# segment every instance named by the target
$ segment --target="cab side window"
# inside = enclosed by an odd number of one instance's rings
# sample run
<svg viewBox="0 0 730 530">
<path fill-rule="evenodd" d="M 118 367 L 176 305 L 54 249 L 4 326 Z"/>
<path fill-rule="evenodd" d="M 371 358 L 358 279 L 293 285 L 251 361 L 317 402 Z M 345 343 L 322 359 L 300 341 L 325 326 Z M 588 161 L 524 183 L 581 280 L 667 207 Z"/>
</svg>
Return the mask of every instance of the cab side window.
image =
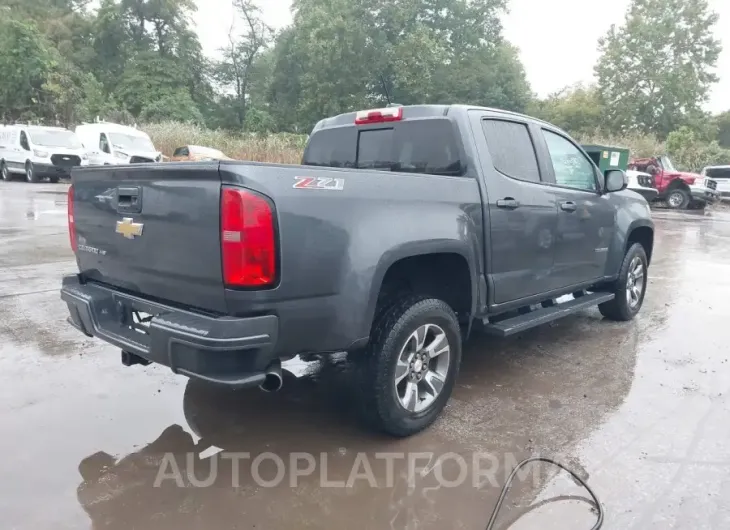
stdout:
<svg viewBox="0 0 730 530">
<path fill-rule="evenodd" d="M 25 131 L 21 131 L 20 134 L 20 144 L 23 149 L 27 151 L 30 151 L 30 147 L 27 135 Z"/>
<path fill-rule="evenodd" d="M 502 120 L 489 119 L 483 120 L 482 125 L 494 166 L 497 171 L 512 178 L 532 182 L 540 182 L 541 180 L 536 154 L 528 128 L 526 124 Z"/>
<path fill-rule="evenodd" d="M 107 153 L 111 153 L 110 147 L 109 144 L 107 137 L 105 133 L 101 133 L 99 146 L 102 152 Z"/>
<path fill-rule="evenodd" d="M 556 184 L 567 187 L 589 191 L 597 191 L 596 172 L 593 164 L 575 145 L 565 138 L 548 130 L 542 130 L 547 144 L 555 175 Z"/>
</svg>

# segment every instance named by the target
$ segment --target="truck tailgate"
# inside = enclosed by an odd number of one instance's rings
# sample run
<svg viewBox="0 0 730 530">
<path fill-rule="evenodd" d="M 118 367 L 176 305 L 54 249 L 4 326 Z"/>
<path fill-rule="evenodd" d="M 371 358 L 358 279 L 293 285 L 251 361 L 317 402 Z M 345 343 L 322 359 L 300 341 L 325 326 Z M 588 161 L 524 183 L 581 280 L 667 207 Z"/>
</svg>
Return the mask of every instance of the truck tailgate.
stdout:
<svg viewBox="0 0 730 530">
<path fill-rule="evenodd" d="M 217 162 L 175 164 L 171 163 L 118 167 L 106 166 L 79 170 L 73 173 L 73 206 L 78 248 L 76 253 L 80 272 L 84 278 L 115 286 L 148 297 L 215 312 L 225 312 L 226 306 L 222 275 L 220 237 L 220 176 Z"/>
</svg>

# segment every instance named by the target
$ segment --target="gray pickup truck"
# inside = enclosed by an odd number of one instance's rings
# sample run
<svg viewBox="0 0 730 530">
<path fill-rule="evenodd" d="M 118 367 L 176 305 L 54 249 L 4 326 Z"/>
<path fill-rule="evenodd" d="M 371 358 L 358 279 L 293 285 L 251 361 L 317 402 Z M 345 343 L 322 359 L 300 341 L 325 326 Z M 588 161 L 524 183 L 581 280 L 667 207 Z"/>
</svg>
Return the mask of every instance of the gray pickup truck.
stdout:
<svg viewBox="0 0 730 530">
<path fill-rule="evenodd" d="M 410 106 L 346 114 L 321 121 L 312 132 L 300 166 L 233 161 L 101 167 L 74 170 L 68 198 L 70 238 L 80 273 L 63 279 L 61 297 L 68 305 L 71 323 L 88 336 L 96 336 L 120 348 L 124 365 L 160 363 L 187 377 L 236 388 L 259 386 L 272 391 L 281 385 L 281 361 L 294 357 L 348 352 L 355 363 L 363 414 L 376 428 L 400 437 L 420 431 L 436 419 L 450 396 L 459 370 L 462 346 L 477 323 L 480 331 L 503 337 L 596 305 L 607 319 L 631 320 L 642 306 L 653 247 L 653 226 L 647 201 L 626 189 L 625 173 L 616 170 L 604 176 L 571 137 L 547 123 L 514 113 L 466 106 Z"/>
</svg>

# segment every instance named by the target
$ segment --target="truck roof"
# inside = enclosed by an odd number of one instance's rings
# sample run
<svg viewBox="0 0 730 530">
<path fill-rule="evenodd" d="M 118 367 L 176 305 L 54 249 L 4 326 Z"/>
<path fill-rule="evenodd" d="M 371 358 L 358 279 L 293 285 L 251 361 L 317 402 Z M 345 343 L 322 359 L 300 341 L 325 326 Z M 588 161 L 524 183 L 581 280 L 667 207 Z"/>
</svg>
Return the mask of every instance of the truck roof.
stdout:
<svg viewBox="0 0 730 530">
<path fill-rule="evenodd" d="M 402 106 L 404 110 L 405 118 L 410 119 L 417 119 L 444 116 L 448 116 L 451 111 L 461 111 L 466 112 L 470 110 L 478 110 L 487 111 L 529 120 L 543 124 L 547 126 L 555 127 L 549 123 L 531 116 L 501 109 L 471 105 L 455 104 L 450 105 L 416 105 Z M 313 131 L 325 128 L 354 125 L 358 112 L 354 111 L 323 119 L 318 122 Z"/>
<path fill-rule="evenodd" d="M 36 131 L 40 130 L 57 131 L 68 131 L 70 130 L 63 127 L 48 126 L 38 125 L 16 124 L 5 126 L 3 128 L 13 129 L 11 128 L 19 129 L 36 130 Z"/>
<path fill-rule="evenodd" d="M 146 137 L 149 137 L 144 131 L 130 126 L 112 123 L 101 122 L 101 123 L 82 124 L 76 127 L 76 130 L 98 130 L 104 132 L 116 132 Z"/>
</svg>

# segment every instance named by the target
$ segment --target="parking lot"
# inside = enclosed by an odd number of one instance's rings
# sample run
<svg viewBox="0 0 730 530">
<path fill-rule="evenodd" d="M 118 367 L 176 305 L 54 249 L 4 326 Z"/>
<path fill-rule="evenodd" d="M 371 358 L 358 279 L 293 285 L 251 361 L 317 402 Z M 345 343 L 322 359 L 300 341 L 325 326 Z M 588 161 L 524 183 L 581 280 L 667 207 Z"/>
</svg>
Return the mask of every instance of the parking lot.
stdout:
<svg viewBox="0 0 730 530">
<path fill-rule="evenodd" d="M 118 349 L 85 337 L 65 323 L 67 311 L 58 294 L 61 276 L 76 271 L 66 226 L 66 185 L 0 182 L 0 419 L 4 436 L 0 437 L 0 527 L 14 529 L 76 528 L 115 529 L 253 528 L 484 529 L 506 475 L 517 462 L 533 454 L 557 457 L 585 477 L 606 508 L 606 529 L 730 528 L 730 303 L 730 213 L 721 210 L 700 214 L 656 212 L 657 235 L 646 303 L 637 320 L 627 324 L 604 321 L 595 309 L 504 341 L 477 336 L 468 344 L 454 395 L 442 418 L 428 431 L 404 441 L 375 435 L 358 423 L 348 362 L 341 358 L 326 362 L 291 362 L 280 393 L 234 392 L 196 385 L 160 366 L 123 367 Z M 497 529 L 523 515 L 514 529 L 589 529 L 596 518 L 589 507 L 571 498 L 583 493 L 571 480 L 545 473 L 513 488 Z M 167 454 L 183 472 L 205 476 L 219 453 L 278 456 L 286 463 L 285 480 L 269 487 L 247 473 L 220 465 L 210 486 L 179 485 L 176 480 L 157 481 Z M 474 485 L 473 455 L 488 456 L 498 482 Z M 289 466 L 291 454 L 313 454 L 317 472 L 296 477 Z M 367 459 L 377 483 L 362 479 L 348 485 L 350 473 Z M 385 453 L 407 455 L 388 472 L 377 455 Z M 260 475 L 273 484 L 277 469 L 272 458 L 260 466 Z M 417 476 L 409 472 L 408 455 L 424 453 Z M 455 457 L 438 459 L 452 452 L 470 464 L 464 481 Z M 566 496 L 560 503 L 541 504 L 554 496 Z"/>
</svg>

